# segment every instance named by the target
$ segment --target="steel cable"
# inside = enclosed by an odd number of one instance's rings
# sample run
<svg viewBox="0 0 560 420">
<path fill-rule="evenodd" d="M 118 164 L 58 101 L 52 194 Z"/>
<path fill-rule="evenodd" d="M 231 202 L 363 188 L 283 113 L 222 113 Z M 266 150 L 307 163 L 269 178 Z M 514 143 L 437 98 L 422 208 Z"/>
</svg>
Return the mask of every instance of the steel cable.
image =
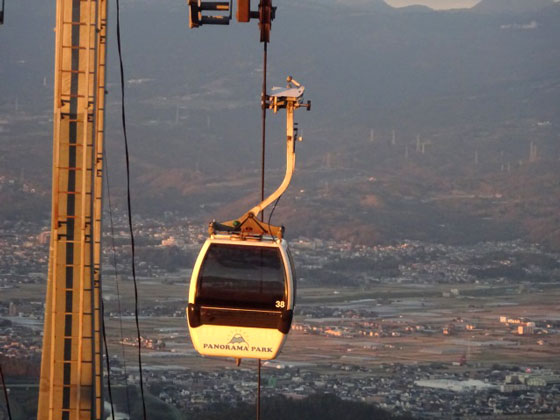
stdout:
<svg viewBox="0 0 560 420">
<path fill-rule="evenodd" d="M 110 404 L 111 408 L 111 412 L 112 420 L 115 420 L 115 415 L 111 383 L 110 360 L 107 342 L 106 332 L 104 314 L 104 303 L 101 299 L 101 322 L 104 348 L 106 357 L 107 369 L 107 386 Z"/>
<path fill-rule="evenodd" d="M 141 395 L 142 404 L 143 420 L 147 419 L 143 382 L 141 348 L 141 339 L 139 323 L 138 296 L 138 291 L 135 266 L 135 246 L 133 226 L 132 221 L 131 200 L 130 177 L 130 165 L 128 141 L 126 125 L 125 98 L 124 65 L 123 67 L 121 40 L 120 27 L 120 1 L 116 0 L 117 22 L 116 30 L 120 72 L 121 92 L 121 115 L 125 149 L 126 167 L 127 203 L 127 209 L 129 229 L 131 244 L 131 264 L 134 288 L 135 313 L 135 317 L 138 345 L 139 382 Z"/>
<path fill-rule="evenodd" d="M 2 383 L 3 388 L 4 396 L 6 403 L 8 418 L 10 420 L 12 420 L 12 417 L 9 403 L 9 399 L 7 390 L 6 386 L 2 369 L 2 365 L 0 363 L 0 376 Z"/>
<path fill-rule="evenodd" d="M 266 142 L 266 122 L 267 100 L 267 44 L 266 40 L 264 43 L 263 56 L 263 78 L 261 98 L 262 116 L 262 139 L 261 162 L 261 201 L 264 201 L 265 193 L 265 174 Z M 256 419 L 260 420 L 261 386 L 261 360 L 258 358 L 257 381 L 257 401 L 256 408 L 257 414 Z M 261 221 L 264 221 L 264 208 L 261 212 Z"/>
</svg>

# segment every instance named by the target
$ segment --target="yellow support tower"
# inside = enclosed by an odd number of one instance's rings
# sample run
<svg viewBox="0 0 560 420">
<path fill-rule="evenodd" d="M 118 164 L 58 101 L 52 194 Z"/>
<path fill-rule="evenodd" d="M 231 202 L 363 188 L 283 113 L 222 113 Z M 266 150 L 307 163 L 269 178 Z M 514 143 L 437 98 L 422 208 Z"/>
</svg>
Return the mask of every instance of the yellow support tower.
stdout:
<svg viewBox="0 0 560 420">
<path fill-rule="evenodd" d="M 57 0 L 55 58 L 52 208 L 51 237 L 38 412 L 37 419 L 103 419 L 101 323 L 101 238 L 103 147 L 107 11 L 107 0 Z"/>
</svg>

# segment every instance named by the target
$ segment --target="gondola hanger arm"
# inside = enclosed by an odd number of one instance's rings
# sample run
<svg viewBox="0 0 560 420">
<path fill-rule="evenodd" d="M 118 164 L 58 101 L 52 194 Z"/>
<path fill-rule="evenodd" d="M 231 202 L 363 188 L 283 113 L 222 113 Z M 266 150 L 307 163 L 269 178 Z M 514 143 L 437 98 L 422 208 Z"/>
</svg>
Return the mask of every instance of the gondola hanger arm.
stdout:
<svg viewBox="0 0 560 420">
<path fill-rule="evenodd" d="M 291 181 L 295 167 L 296 156 L 295 153 L 295 143 L 296 139 L 301 141 L 301 137 L 297 137 L 297 129 L 294 123 L 294 111 L 299 108 L 305 108 L 310 111 L 311 102 L 303 103 L 303 95 L 305 88 L 291 77 L 287 78 L 287 88 L 272 87 L 271 95 L 266 96 L 266 105 L 276 113 L 280 109 L 286 109 L 286 170 L 284 178 L 279 187 L 270 195 L 238 219 L 220 223 L 214 221 L 210 223 L 209 233 L 214 235 L 217 231 L 239 233 L 242 235 L 262 235 L 266 234 L 280 238 L 283 236 L 283 227 L 276 227 L 258 220 L 257 217 L 262 211 L 276 200 L 286 191 Z"/>
</svg>

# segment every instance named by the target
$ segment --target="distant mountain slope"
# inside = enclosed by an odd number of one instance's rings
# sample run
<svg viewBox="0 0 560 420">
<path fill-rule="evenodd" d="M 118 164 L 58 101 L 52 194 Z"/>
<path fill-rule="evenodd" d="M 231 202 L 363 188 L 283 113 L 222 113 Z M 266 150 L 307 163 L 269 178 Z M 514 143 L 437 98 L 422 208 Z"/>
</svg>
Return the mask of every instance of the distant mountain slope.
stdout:
<svg viewBox="0 0 560 420">
<path fill-rule="evenodd" d="M 395 10 L 383 0 L 314 0 L 318 3 L 329 6 L 336 5 L 344 8 L 353 9 L 357 8 L 364 9 L 377 12 L 390 12 Z"/>
<path fill-rule="evenodd" d="M 380 0 L 283 0 L 279 5 L 269 48 L 269 86 L 283 84 L 288 73 L 306 86 L 306 97 L 314 102 L 312 113 L 297 112 L 297 120 L 304 131 L 304 143 L 297 145 L 298 161 L 294 182 L 274 214 L 292 235 L 334 237 L 372 243 L 406 237 L 434 240 L 490 240 L 518 234 L 508 223 L 521 229 L 532 239 L 560 247 L 558 166 L 560 114 L 560 5 L 548 0 L 486 0 L 474 10 L 440 12 L 423 9 L 393 9 Z M 187 5 L 170 0 L 152 1 L 123 1 L 122 28 L 134 201 L 137 212 L 173 210 L 208 220 L 231 203 L 240 204 L 223 215 L 237 217 L 254 204 L 260 178 L 260 106 L 262 52 L 256 24 L 188 30 Z M 1 30 L 0 61 L 0 177 L 6 176 L 0 195 L 4 216 L 49 211 L 50 183 L 54 2 L 12 1 L 8 20 Z M 116 54 L 114 19 L 110 18 L 107 120 L 107 146 L 111 188 L 117 195 L 123 191 L 123 160 L 118 67 Z M 269 115 L 267 150 L 267 189 L 279 184 L 284 163 L 284 115 Z M 46 198 L 27 192 L 34 189 Z"/>
<path fill-rule="evenodd" d="M 555 3 L 555 0 L 483 0 L 470 10 L 477 12 L 484 13 L 512 13 L 516 14 L 536 12 L 545 8 Z"/>
<path fill-rule="evenodd" d="M 429 7 L 421 5 L 409 5 L 411 6 L 407 6 L 399 8 L 399 11 L 404 12 L 416 12 L 414 13 L 422 12 L 429 13 L 435 11 Z"/>
</svg>

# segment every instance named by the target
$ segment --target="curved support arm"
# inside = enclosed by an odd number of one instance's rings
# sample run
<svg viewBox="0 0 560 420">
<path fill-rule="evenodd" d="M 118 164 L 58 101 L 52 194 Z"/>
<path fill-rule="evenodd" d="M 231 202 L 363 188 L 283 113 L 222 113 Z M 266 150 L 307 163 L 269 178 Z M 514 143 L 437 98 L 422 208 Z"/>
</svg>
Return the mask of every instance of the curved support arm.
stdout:
<svg viewBox="0 0 560 420">
<path fill-rule="evenodd" d="M 214 221 L 209 224 L 209 235 L 213 235 L 217 232 L 228 232 L 242 235 L 260 235 L 267 234 L 281 239 L 284 230 L 283 227 L 272 226 L 257 219 L 258 215 L 267 207 L 280 197 L 287 189 L 291 181 L 295 168 L 295 144 L 297 131 L 294 127 L 294 113 L 295 109 L 302 107 L 310 110 L 310 102 L 303 104 L 302 98 L 304 87 L 295 82 L 291 77 L 288 80 L 288 88 L 280 91 L 269 97 L 273 100 L 267 105 L 275 111 L 281 108 L 286 108 L 286 171 L 283 181 L 277 189 L 265 199 L 238 219 L 220 223 Z M 297 87 L 294 89 L 291 83 Z"/>
<path fill-rule="evenodd" d="M 267 207 L 280 197 L 287 189 L 291 181 L 295 167 L 296 156 L 295 153 L 295 144 L 293 122 L 293 116 L 294 108 L 293 104 L 289 104 L 287 108 L 287 130 L 286 153 L 286 170 L 284 178 L 282 182 L 278 188 L 264 200 L 246 213 L 242 218 L 243 219 L 251 213 L 255 218 Z"/>
</svg>

